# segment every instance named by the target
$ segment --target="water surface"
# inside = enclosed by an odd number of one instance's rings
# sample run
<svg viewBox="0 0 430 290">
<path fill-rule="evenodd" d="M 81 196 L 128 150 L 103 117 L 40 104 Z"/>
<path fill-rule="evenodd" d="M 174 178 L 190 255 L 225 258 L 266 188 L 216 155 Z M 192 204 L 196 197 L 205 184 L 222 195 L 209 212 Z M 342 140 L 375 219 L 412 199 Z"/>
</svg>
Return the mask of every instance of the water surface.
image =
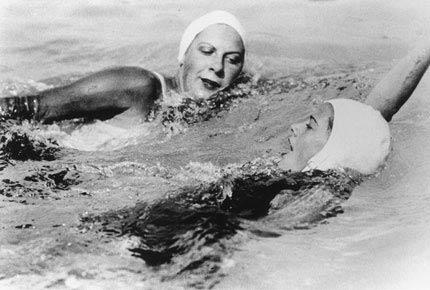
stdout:
<svg viewBox="0 0 430 290">
<path fill-rule="evenodd" d="M 119 126 L 106 122 L 85 125 L 74 131 L 67 130 L 57 124 L 37 129 L 36 136 L 53 138 L 64 148 L 61 159 L 53 162 L 39 161 L 18 162 L 12 170 L 3 172 L 8 178 L 35 172 L 44 166 L 81 166 L 85 172 L 102 168 L 108 177 L 97 181 L 91 178 L 81 187 L 96 194 L 106 193 L 106 208 L 112 207 L 122 193 L 133 196 L 127 205 L 157 197 L 156 186 L 165 189 L 188 182 L 194 173 L 209 178 L 221 166 L 282 153 L 282 134 L 292 121 L 300 117 L 310 103 L 338 95 L 337 88 L 353 77 L 364 88 L 346 91 L 351 97 L 362 98 L 357 92 L 365 93 L 412 45 L 417 39 L 430 36 L 428 1 L 336 1 L 234 1 L 202 1 L 197 7 L 193 1 L 73 1 L 33 1 L 3 1 L 0 7 L 0 76 L 2 96 L 35 91 L 69 82 L 85 74 L 115 65 L 136 65 L 173 75 L 176 65 L 177 44 L 183 29 L 194 18 L 212 9 L 226 9 L 237 15 L 248 31 L 247 70 L 278 81 L 331 75 L 329 89 L 278 93 L 273 90 L 261 95 L 244 99 L 223 116 L 186 129 L 184 133 L 158 140 L 160 129 L 157 124 L 141 124 L 137 122 L 132 126 Z M 430 199 L 430 157 L 427 149 L 430 145 L 430 98 L 430 79 L 427 73 L 411 99 L 390 124 L 393 140 L 393 150 L 384 170 L 377 176 L 361 185 L 344 205 L 345 213 L 309 230 L 287 232 L 278 238 L 247 241 L 233 256 L 229 275 L 221 280 L 218 288 L 335 289 L 402 289 L 423 288 L 430 282 L 426 275 L 430 269 L 430 231 L 428 226 Z M 181 173 L 186 176 L 177 184 L 164 182 L 164 177 L 172 172 L 181 172 L 181 168 L 188 168 Z"/>
</svg>

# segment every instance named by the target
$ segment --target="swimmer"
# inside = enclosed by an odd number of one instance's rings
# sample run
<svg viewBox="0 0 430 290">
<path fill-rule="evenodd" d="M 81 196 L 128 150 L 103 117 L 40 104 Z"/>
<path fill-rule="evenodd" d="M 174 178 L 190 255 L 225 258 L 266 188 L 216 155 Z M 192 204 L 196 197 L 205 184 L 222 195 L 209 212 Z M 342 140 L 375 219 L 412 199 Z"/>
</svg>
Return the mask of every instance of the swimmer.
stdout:
<svg viewBox="0 0 430 290">
<path fill-rule="evenodd" d="M 292 125 L 290 136 L 286 145 L 290 150 L 274 168 L 278 168 L 280 172 L 273 174 L 263 166 L 263 171 L 248 171 L 246 166 L 241 166 L 246 169 L 240 171 L 227 181 L 231 188 L 227 192 L 227 200 L 231 209 L 245 212 L 248 216 L 265 215 L 270 207 L 272 199 L 277 196 L 279 204 L 288 204 L 292 197 L 288 194 L 278 195 L 281 191 L 294 189 L 297 185 L 292 176 L 303 178 L 300 174 L 319 175 L 328 170 L 352 170 L 363 175 L 373 174 L 383 165 L 390 151 L 390 133 L 388 123 L 412 94 L 430 64 L 430 42 L 414 50 L 397 64 L 378 84 L 371 92 L 364 103 L 349 99 L 335 99 L 329 100 L 316 108 L 315 113 L 307 117 L 306 121 Z M 291 207 L 287 206 L 271 217 L 283 215 L 288 216 L 289 222 L 295 222 L 308 221 L 309 216 L 295 216 L 288 212 Z M 333 198 L 325 198 L 315 207 L 315 203 L 311 203 L 309 213 L 313 213 L 329 208 L 332 204 Z M 346 192 L 340 193 L 339 200 L 348 199 L 354 185 L 350 185 Z M 309 214 L 311 218 L 323 216 Z"/>
<path fill-rule="evenodd" d="M 280 235 L 278 229 L 306 229 L 328 217 L 334 216 L 340 212 L 339 203 L 348 199 L 356 183 L 348 174 L 340 184 L 338 178 L 333 185 L 323 171 L 331 169 L 351 169 L 363 174 L 372 174 L 382 165 L 390 150 L 390 133 L 387 123 L 409 98 L 430 64 L 430 45 L 423 49 L 418 49 L 399 62 L 371 92 L 365 104 L 349 99 L 339 99 L 329 100 L 318 108 L 315 114 L 311 115 L 306 122 L 294 124 L 291 128 L 292 135 L 289 140 L 290 151 L 279 164 L 281 170 L 272 172 L 266 168 L 256 172 L 254 164 L 240 167 L 240 172 L 224 176 L 217 181 L 192 187 L 184 187 L 151 205 L 139 204 L 131 208 L 85 220 L 85 222 L 102 221 L 102 230 L 112 233 L 112 227 L 116 228 L 121 235 L 130 234 L 139 238 L 140 242 L 137 246 L 130 249 L 134 255 L 141 258 L 150 266 L 158 266 L 168 263 L 174 270 L 174 275 L 198 269 L 200 273 L 208 268 L 214 274 L 220 267 L 212 264 L 223 261 L 222 257 L 237 248 L 237 241 L 233 243 L 233 248 L 228 242 L 237 232 L 247 230 L 260 237 L 276 237 Z M 263 218 L 263 223 L 257 224 L 254 220 Z M 325 186 L 315 188 L 315 183 Z M 280 197 L 274 202 L 274 197 Z M 212 251 L 205 251 L 209 247 Z"/>
<path fill-rule="evenodd" d="M 205 99 L 226 88 L 238 77 L 242 70 L 245 58 L 244 29 L 234 15 L 224 11 L 213 11 L 193 21 L 186 29 L 180 42 L 178 57 L 179 66 L 175 77 L 164 77 L 158 73 L 137 67 L 123 67 L 108 69 L 87 76 L 67 86 L 59 87 L 40 92 L 38 95 L 32 96 L 0 98 L 0 116 L 21 119 L 33 119 L 46 123 L 54 121 L 75 118 L 108 119 L 129 109 L 135 109 L 142 117 L 146 118 L 157 100 L 166 96 L 167 91 L 174 91 L 186 97 Z"/>
<path fill-rule="evenodd" d="M 430 43 L 414 50 L 397 64 L 377 85 L 368 96 L 365 104 L 349 99 L 333 99 L 322 104 L 305 122 L 293 124 L 291 128 L 291 135 L 288 139 L 288 146 L 291 150 L 278 165 L 285 170 L 304 171 L 315 169 L 323 170 L 348 168 L 353 169 L 363 174 L 370 174 L 375 172 L 383 163 L 389 153 L 390 135 L 388 123 L 397 112 L 410 97 L 430 64 Z"/>
<path fill-rule="evenodd" d="M 239 167 L 238 171 L 231 176 L 227 175 L 207 187 L 193 191 L 193 194 L 199 190 L 204 193 L 223 192 L 221 207 L 242 217 L 254 219 L 268 214 L 274 198 L 278 198 L 277 203 L 286 206 L 270 215 L 269 221 L 283 215 L 289 220 L 281 219 L 281 224 L 288 223 L 292 225 L 319 219 L 326 217 L 317 213 L 337 208 L 336 202 L 347 199 L 356 183 L 353 178 L 375 173 L 384 163 L 390 151 L 390 133 L 388 123 L 412 94 L 430 64 L 430 42 L 424 47 L 419 47 L 399 62 L 378 84 L 369 95 L 365 104 L 349 99 L 333 99 L 322 104 L 305 122 L 293 124 L 287 144 L 291 152 L 287 153 L 280 162 L 267 167 L 263 164 L 261 170 L 252 162 Z M 303 200 L 300 214 L 292 214 L 289 210 L 298 204 L 291 201 L 303 196 L 301 190 L 293 194 L 282 194 L 283 190 L 296 190 L 299 185 L 296 181 L 304 182 L 306 174 L 313 180 L 311 176 L 324 176 L 326 170 L 337 170 L 341 173 L 346 170 L 352 170 L 361 174 L 357 175 L 347 171 L 347 182 L 342 184 L 340 193 L 339 188 L 333 192 L 310 192 L 318 201 Z M 218 186 L 218 190 L 209 187 Z M 304 183 L 303 190 L 308 187 Z M 190 190 L 185 188 L 186 193 Z M 307 194 L 305 189 L 303 195 Z"/>
</svg>

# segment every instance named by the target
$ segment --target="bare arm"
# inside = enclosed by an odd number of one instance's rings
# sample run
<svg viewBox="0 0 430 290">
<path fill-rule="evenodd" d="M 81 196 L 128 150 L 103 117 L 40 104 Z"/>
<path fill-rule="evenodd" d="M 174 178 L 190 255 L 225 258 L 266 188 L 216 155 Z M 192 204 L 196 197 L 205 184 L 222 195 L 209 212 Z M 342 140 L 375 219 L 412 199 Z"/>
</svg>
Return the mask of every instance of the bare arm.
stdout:
<svg viewBox="0 0 430 290">
<path fill-rule="evenodd" d="M 430 64 L 430 43 L 428 42 L 409 53 L 406 57 L 399 61 L 377 85 L 371 92 L 367 98 L 366 103 L 376 109 L 380 111 L 384 118 L 388 121 L 393 117 L 412 94 Z"/>
<path fill-rule="evenodd" d="M 145 117 L 153 105 L 155 101 L 161 94 L 161 86 L 159 80 L 149 71 L 136 67 L 121 67 L 106 70 L 90 75 L 67 86 L 60 87 L 44 91 L 37 95 L 33 96 L 1 99 L 0 108 L 9 113 L 14 117 L 22 119 L 31 118 L 45 122 L 82 117 L 107 119 L 132 107 L 139 109 Z"/>
</svg>

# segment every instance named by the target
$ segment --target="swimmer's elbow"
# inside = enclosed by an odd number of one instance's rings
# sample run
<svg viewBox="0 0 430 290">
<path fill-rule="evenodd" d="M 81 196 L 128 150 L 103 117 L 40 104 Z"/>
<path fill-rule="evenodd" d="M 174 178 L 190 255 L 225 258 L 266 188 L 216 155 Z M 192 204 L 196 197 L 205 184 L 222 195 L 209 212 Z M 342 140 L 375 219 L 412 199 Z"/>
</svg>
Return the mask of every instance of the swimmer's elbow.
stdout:
<svg viewBox="0 0 430 290">
<path fill-rule="evenodd" d="M 381 98 L 377 99 L 371 98 L 373 99 L 368 99 L 365 103 L 381 113 L 382 117 L 388 122 L 390 122 L 395 113 L 399 110 L 395 109 L 394 106 L 390 100 L 391 99 L 383 99 Z"/>
<path fill-rule="evenodd" d="M 410 97 L 414 91 L 430 64 L 430 45 L 426 43 L 424 46 L 419 46 L 396 64 L 384 77 L 371 92 L 368 97 L 366 103 L 377 110 L 379 110 L 386 120 L 390 121 L 392 118 L 401 108 Z"/>
</svg>

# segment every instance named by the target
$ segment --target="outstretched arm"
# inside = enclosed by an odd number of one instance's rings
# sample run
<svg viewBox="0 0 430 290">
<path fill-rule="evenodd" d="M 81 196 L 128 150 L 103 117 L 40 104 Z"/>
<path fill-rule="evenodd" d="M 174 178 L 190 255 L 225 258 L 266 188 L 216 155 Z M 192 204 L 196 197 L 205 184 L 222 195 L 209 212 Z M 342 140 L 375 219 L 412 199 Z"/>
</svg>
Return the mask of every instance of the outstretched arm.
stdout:
<svg viewBox="0 0 430 290">
<path fill-rule="evenodd" d="M 16 97 L 0 99 L 0 113 L 7 114 L 15 118 L 22 119 L 32 118 L 44 122 L 82 117 L 107 119 L 132 107 L 139 109 L 145 117 L 154 104 L 155 100 L 161 95 L 161 85 L 158 79 L 153 73 L 138 67 L 121 67 L 106 70 L 90 75 L 75 82 L 67 86 L 55 88 L 41 92 L 37 95 L 33 96 Z"/>
<path fill-rule="evenodd" d="M 380 111 L 383 117 L 389 122 L 392 118 L 412 94 L 430 64 L 430 42 L 427 42 L 414 50 L 396 64 L 375 87 L 368 96 L 366 102 L 367 104 Z"/>
</svg>

